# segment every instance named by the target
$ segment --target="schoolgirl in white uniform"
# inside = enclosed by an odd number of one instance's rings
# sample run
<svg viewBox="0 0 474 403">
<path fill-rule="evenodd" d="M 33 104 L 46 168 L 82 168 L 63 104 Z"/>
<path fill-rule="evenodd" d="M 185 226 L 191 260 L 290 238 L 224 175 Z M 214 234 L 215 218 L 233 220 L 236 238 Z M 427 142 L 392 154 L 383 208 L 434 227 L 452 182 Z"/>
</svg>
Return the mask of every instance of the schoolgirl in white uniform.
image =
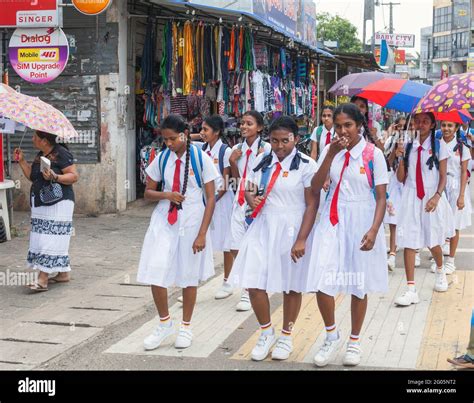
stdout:
<svg viewBox="0 0 474 403">
<path fill-rule="evenodd" d="M 233 206 L 231 224 L 231 250 L 235 260 L 240 247 L 240 245 L 245 234 L 247 227 L 245 220 L 245 213 L 248 208 L 245 198 L 245 187 L 247 179 L 254 165 L 255 160 L 259 154 L 266 152 L 270 152 L 271 148 L 269 144 L 263 141 L 260 136 L 264 128 L 264 123 L 262 115 L 258 112 L 253 110 L 244 113 L 241 119 L 240 131 L 245 142 L 235 145 L 232 149 L 232 153 L 229 160 L 231 169 L 232 176 L 237 183 L 237 187 Z M 236 307 L 237 311 L 249 311 L 251 307 L 248 291 L 244 289 L 241 294 L 241 299 Z"/>
<path fill-rule="evenodd" d="M 317 161 L 324 147 L 329 144 L 332 139 L 334 135 L 333 119 L 334 107 L 329 105 L 325 105 L 322 109 L 321 114 L 321 125 L 315 128 L 312 133 L 311 138 L 311 158 Z"/>
<path fill-rule="evenodd" d="M 183 288 L 183 319 L 175 344 L 175 348 L 188 348 L 192 341 L 192 333 L 190 327 L 191 319 L 196 299 L 198 284 L 214 275 L 213 253 L 210 234 L 208 230 L 215 206 L 215 181 L 219 175 L 212 161 L 206 153 L 192 145 L 184 119 L 178 115 L 169 115 L 161 124 L 161 133 L 168 149 L 163 151 L 157 156 L 146 170 L 148 177 L 145 193 L 145 199 L 159 201 L 153 213 L 143 244 L 137 278 L 138 282 L 150 284 L 153 296 L 160 318 L 160 323 L 151 335 L 144 340 L 144 349 L 149 350 L 157 348 L 164 340 L 175 332 L 169 313 L 167 289 L 174 286 Z M 159 181 L 164 186 L 162 191 L 157 190 Z"/>
<path fill-rule="evenodd" d="M 331 179 L 328 199 L 321 214 L 321 219 L 315 229 L 311 254 L 307 291 L 317 293 L 318 306 L 325 324 L 327 335 L 324 343 L 314 358 L 315 364 L 321 367 L 327 365 L 337 351 L 342 340 L 336 326 L 334 297 L 341 292 L 351 294 L 352 331 L 344 359 L 344 365 L 359 365 L 361 353 L 359 338 L 367 306 L 367 294 L 373 292 L 386 292 L 388 288 L 388 277 L 386 265 L 386 243 L 382 224 L 386 206 L 386 186 L 388 182 L 388 174 L 384 154 L 372 143 L 368 143 L 360 133 L 364 118 L 357 106 L 350 104 L 343 104 L 336 109 L 334 116 L 336 136 L 329 146 L 324 149 L 321 156 L 318 170 L 312 181 L 313 192 L 317 192 L 321 189 L 328 174 Z"/>
<path fill-rule="evenodd" d="M 454 261 L 456 251 L 459 241 L 459 237 L 460 231 L 465 229 L 471 225 L 471 215 L 472 211 L 468 180 L 468 164 L 471 159 L 470 147 L 462 141 L 459 124 L 446 121 L 441 121 L 441 128 L 444 142 L 446 143 L 448 155 L 446 194 L 454 216 L 455 236 L 450 239 L 449 245 L 450 251 L 445 263 L 445 270 L 447 275 L 452 274 L 456 269 Z M 435 263 L 432 267 L 432 271 L 436 270 Z"/>
<path fill-rule="evenodd" d="M 204 143 L 201 147 L 204 152 L 209 155 L 221 176 L 215 181 L 216 189 L 216 205 L 210 229 L 213 249 L 214 252 L 223 252 L 224 256 L 224 279 L 222 285 L 215 295 L 215 299 L 222 299 L 232 295 L 233 289 L 228 281 L 228 277 L 232 268 L 233 258 L 231 251 L 231 234 L 230 230 L 234 193 L 229 189 L 230 179 L 230 167 L 229 158 L 231 154 L 231 148 L 225 145 L 219 137 L 223 135 L 224 129 L 224 123 L 222 119 L 219 115 L 214 115 L 204 119 L 201 132 L 201 137 Z"/>
<path fill-rule="evenodd" d="M 277 343 L 272 355 L 273 359 L 283 360 L 288 358 L 293 349 L 291 333 L 298 316 L 302 297 L 301 293 L 306 291 L 307 277 L 310 269 L 308 258 L 312 241 L 310 234 L 315 220 L 319 194 L 313 194 L 311 187 L 311 180 L 316 170 L 315 161 L 297 151 L 295 145 L 298 140 L 298 128 L 296 122 L 290 117 L 284 116 L 277 119 L 270 127 L 270 141 L 272 152 L 259 155 L 256 160 L 254 168 L 248 178 L 246 198 L 253 211 L 247 219 L 252 221 L 242 241 L 230 278 L 235 285 L 249 289 L 252 306 L 262 330 L 260 337 L 251 354 L 252 359 L 258 361 L 264 360 L 268 355 L 272 346 Z M 278 341 L 272 326 L 268 293 L 283 293 L 283 327 L 281 335 Z"/>
<path fill-rule="evenodd" d="M 414 275 L 415 261 L 415 250 L 428 247 L 431 251 L 437 266 L 436 274 L 435 291 L 442 292 L 447 291 L 448 285 L 443 264 L 442 247 L 446 239 L 454 236 L 454 228 L 453 215 L 444 191 L 446 185 L 448 152 L 444 141 L 436 139 L 435 130 L 436 122 L 433 113 L 422 113 L 415 115 L 414 120 L 418 134 L 414 141 L 407 144 L 405 148 L 405 154 L 399 165 L 397 172 L 398 179 L 404 183 L 401 205 L 403 206 L 398 217 L 397 228 L 398 245 L 404 249 L 404 261 L 407 280 L 407 290 L 395 300 L 395 304 L 405 306 L 419 302 L 419 297 L 416 291 Z"/>
</svg>

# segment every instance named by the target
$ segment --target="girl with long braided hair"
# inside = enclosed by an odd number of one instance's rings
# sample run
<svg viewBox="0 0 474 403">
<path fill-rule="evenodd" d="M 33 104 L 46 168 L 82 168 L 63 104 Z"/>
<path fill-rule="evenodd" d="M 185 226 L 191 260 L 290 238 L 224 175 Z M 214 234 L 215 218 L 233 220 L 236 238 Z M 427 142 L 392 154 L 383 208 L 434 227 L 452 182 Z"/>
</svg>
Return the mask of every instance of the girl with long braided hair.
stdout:
<svg viewBox="0 0 474 403">
<path fill-rule="evenodd" d="M 454 215 L 455 232 L 455 236 L 450 239 L 450 251 L 445 263 L 446 275 L 453 274 L 456 268 L 454 261 L 456 251 L 459 240 L 460 231 L 465 229 L 471 225 L 471 211 L 472 213 L 471 201 L 468 184 L 468 164 L 471 158 L 469 146 L 463 142 L 460 131 L 461 129 L 459 124 L 446 121 L 441 121 L 441 128 L 443 139 L 447 146 L 448 153 L 446 193 L 449 203 Z M 432 271 L 437 268 L 432 266 Z"/>
<path fill-rule="evenodd" d="M 365 117 L 362 123 L 361 134 L 364 136 L 365 140 L 374 143 L 382 151 L 384 151 L 384 145 L 380 138 L 380 131 L 372 122 L 372 127 L 369 126 L 369 111 L 368 100 L 364 98 L 357 96 L 353 96 L 350 101 L 358 107 L 361 113 Z"/>
<path fill-rule="evenodd" d="M 151 285 L 152 293 L 159 315 L 160 323 L 149 337 L 144 340 L 144 349 L 149 350 L 156 349 L 167 338 L 175 332 L 169 313 L 167 288 L 175 286 L 183 289 L 183 311 L 182 322 L 175 344 L 175 348 L 188 348 L 191 344 L 193 336 L 190 327 L 190 323 L 196 300 L 198 283 L 214 276 L 213 250 L 208 230 L 215 206 L 215 188 L 214 181 L 219 175 L 210 157 L 191 143 L 189 131 L 183 118 L 178 115 L 170 115 L 162 122 L 161 133 L 167 148 L 159 153 L 146 170 L 147 180 L 145 199 L 158 202 L 152 216 L 143 244 L 137 278 L 139 282 Z M 158 186 L 161 181 L 162 187 L 158 191 Z"/>
<path fill-rule="evenodd" d="M 401 204 L 404 208 L 399 211 L 397 226 L 397 233 L 398 245 L 404 249 L 404 261 L 407 280 L 407 290 L 395 300 L 395 304 L 402 306 L 408 306 L 419 302 L 419 297 L 415 285 L 415 257 L 416 249 L 429 248 L 434 258 L 436 265 L 436 278 L 434 290 L 438 292 L 445 292 L 448 288 L 441 245 L 449 238 L 454 235 L 454 228 L 453 215 L 444 191 L 447 179 L 447 166 L 448 152 L 445 141 L 436 139 L 435 127 L 436 121 L 433 113 L 421 113 L 414 116 L 415 127 L 418 133 L 413 142 L 407 143 L 404 156 L 398 167 L 397 174 L 398 180 L 404 183 Z"/>
</svg>

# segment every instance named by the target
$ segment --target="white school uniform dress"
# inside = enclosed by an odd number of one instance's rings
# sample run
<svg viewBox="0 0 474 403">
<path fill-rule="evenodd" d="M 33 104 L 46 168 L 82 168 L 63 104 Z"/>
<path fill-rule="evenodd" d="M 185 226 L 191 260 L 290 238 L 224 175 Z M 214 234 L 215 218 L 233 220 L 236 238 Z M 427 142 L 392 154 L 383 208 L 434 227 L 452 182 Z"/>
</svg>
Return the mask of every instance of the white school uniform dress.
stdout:
<svg viewBox="0 0 474 403">
<path fill-rule="evenodd" d="M 240 186 L 238 186 L 237 191 L 234 198 L 233 205 L 231 223 L 231 250 L 239 250 L 242 239 L 245 234 L 247 227 L 245 220 L 245 212 L 248 206 L 245 200 L 242 206 L 238 203 L 239 191 Z M 253 168 L 255 161 L 259 152 L 258 146 L 260 141 L 256 139 L 250 148 L 252 152 L 249 157 L 247 168 L 247 180 Z M 249 147 L 246 141 L 242 145 L 242 155 L 238 162 L 238 166 L 240 178 L 242 178 L 246 162 L 246 154 Z M 261 146 L 263 150 L 262 154 L 266 154 L 272 151 L 270 144 L 262 141 Z M 239 148 L 239 143 L 232 148 L 232 152 Z"/>
<path fill-rule="evenodd" d="M 354 295 L 361 299 L 370 292 L 386 292 L 388 288 L 388 281 L 386 255 L 386 243 L 383 225 L 381 225 L 372 250 L 361 252 L 360 248 L 363 237 L 371 227 L 373 223 L 376 205 L 376 201 L 365 172 L 362 153 L 366 145 L 365 139 L 361 138 L 358 144 L 351 149 L 349 163 L 343 175 L 340 187 L 337 209 L 339 222 L 334 227 L 330 221 L 330 208 L 335 189 L 339 181 L 347 150 L 343 150 L 334 157 L 330 170 L 331 185 L 329 191 L 329 196 L 322 211 L 320 221 L 315 229 L 311 254 L 307 288 L 307 292 L 321 292 L 333 296 L 341 292 Z M 388 184 L 388 176 L 386 164 L 383 154 L 378 148 L 374 146 L 374 186 Z M 326 156 L 329 146 L 323 150 L 322 158 Z"/>
<path fill-rule="evenodd" d="M 290 170 L 291 163 L 298 150 L 294 149 L 292 153 L 281 162 L 282 169 L 263 207 L 248 229 L 242 241 L 238 255 L 235 261 L 228 281 L 241 288 L 254 288 L 264 290 L 271 293 L 276 292 L 305 292 L 309 267 L 310 248 L 312 244 L 312 234 L 307 239 L 305 256 L 294 263 L 291 258 L 291 250 L 297 238 L 299 232 L 306 206 L 304 191 L 311 186 L 311 180 L 317 168 L 316 162 L 307 156 L 301 156 L 307 163 L 300 161 L 299 170 Z M 262 171 L 253 172 L 247 180 L 260 187 Z M 270 168 L 269 182 L 279 160 L 273 152 L 273 157 Z M 259 155 L 255 162 L 256 166 L 262 159 L 263 155 Z"/>
<path fill-rule="evenodd" d="M 148 229 L 146 233 L 142 249 L 137 278 L 138 282 L 167 288 L 173 286 L 184 288 L 198 285 L 200 281 L 204 281 L 214 275 L 214 268 L 212 244 L 209 230 L 206 235 L 206 248 L 199 253 L 193 254 L 192 246 L 199 232 L 205 208 L 203 201 L 204 184 L 216 180 L 219 175 L 211 159 L 203 152 L 202 158 L 203 164 L 203 170 L 201 174 L 203 189 L 199 188 L 190 162 L 189 175 L 187 189 L 182 207 L 178 212 L 178 218 L 176 224 L 170 225 L 168 221 L 168 214 L 170 203 L 167 199 L 159 201 L 153 212 Z M 175 153 L 171 152 L 164 171 L 165 185 L 164 192 L 171 192 L 172 188 L 177 158 Z M 146 169 L 147 176 L 159 183 L 162 179 L 159 167 L 159 154 Z M 181 157 L 180 178 L 180 186 L 181 190 L 184 181 L 186 153 Z"/>
<path fill-rule="evenodd" d="M 387 200 L 387 205 L 386 212 L 384 218 L 384 223 L 396 225 L 397 223 L 397 211 L 402 207 L 400 206 L 403 187 L 403 183 L 398 180 L 396 172 L 392 166 L 389 172 L 388 171 L 389 183 L 387 187 L 387 192 L 389 196 Z M 392 151 L 394 147 L 397 147 L 399 135 L 395 134 L 388 139 L 385 144 L 387 158 Z"/>
<path fill-rule="evenodd" d="M 448 160 L 447 177 L 446 192 L 448 200 L 454 215 L 455 230 L 463 230 L 471 225 L 471 216 L 472 210 L 469 184 L 466 185 L 464 200 L 465 202 L 465 207 L 460 211 L 457 206 L 457 201 L 459 196 L 461 183 L 461 161 L 468 161 L 471 159 L 470 150 L 466 145 L 463 145 L 462 150 L 462 158 L 459 151 L 460 150 L 453 151 L 457 143 L 455 136 L 452 141 L 446 144 L 448 152 Z"/>
<path fill-rule="evenodd" d="M 231 234 L 230 229 L 234 196 L 233 190 L 229 189 L 216 204 L 210 229 L 213 248 L 213 252 L 227 252 L 231 250 Z M 219 152 L 223 142 L 219 139 L 210 151 L 208 147 L 205 151 L 206 153 L 210 152 L 210 156 L 216 168 L 220 175 L 215 181 L 216 193 L 225 185 L 225 180 L 222 174 L 219 170 Z M 230 147 L 228 147 L 225 152 L 223 162 L 224 169 L 230 167 L 229 159 L 232 152 Z"/>
<path fill-rule="evenodd" d="M 327 145 L 326 143 L 328 131 L 329 133 L 331 142 L 335 135 L 335 130 L 333 126 L 330 131 L 322 124 L 322 132 L 318 142 L 317 134 L 318 127 L 314 129 L 311 138 L 312 141 L 317 141 L 320 152 L 318 159 L 318 166 L 324 161 L 321 159 L 322 151 Z M 320 193 L 320 198 L 319 211 L 322 211 L 327 197 L 327 193 L 323 188 Z"/>
<path fill-rule="evenodd" d="M 439 171 L 434 164 L 432 169 L 426 164 L 432 153 L 430 136 L 422 143 L 423 150 L 421 154 L 422 174 L 425 196 L 421 201 L 417 196 L 416 183 L 416 171 L 418 150 L 420 146 L 418 135 L 413 144 L 409 157 L 408 175 L 403 188 L 401 204 L 397 225 L 397 243 L 401 248 L 420 249 L 426 247 L 431 248 L 438 245 L 443 245 L 446 239 L 454 236 L 454 223 L 453 214 L 444 191 L 434 212 L 425 212 L 426 202 L 436 194 L 439 181 Z M 446 143 L 440 139 L 439 162 L 448 158 L 448 153 Z"/>
</svg>

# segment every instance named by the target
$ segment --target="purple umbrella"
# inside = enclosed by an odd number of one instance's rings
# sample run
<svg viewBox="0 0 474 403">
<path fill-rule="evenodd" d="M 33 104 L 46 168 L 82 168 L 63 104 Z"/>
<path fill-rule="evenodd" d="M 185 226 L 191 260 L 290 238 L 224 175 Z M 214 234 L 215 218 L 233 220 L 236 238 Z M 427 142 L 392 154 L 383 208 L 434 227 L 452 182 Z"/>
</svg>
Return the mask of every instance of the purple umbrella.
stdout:
<svg viewBox="0 0 474 403">
<path fill-rule="evenodd" d="M 361 92 L 363 88 L 367 86 L 373 82 L 384 79 L 401 79 L 401 76 L 395 74 L 391 74 L 380 72 L 365 72 L 361 73 L 350 74 L 345 76 L 338 80 L 329 90 L 329 92 L 337 96 L 350 96 L 356 95 Z"/>
</svg>

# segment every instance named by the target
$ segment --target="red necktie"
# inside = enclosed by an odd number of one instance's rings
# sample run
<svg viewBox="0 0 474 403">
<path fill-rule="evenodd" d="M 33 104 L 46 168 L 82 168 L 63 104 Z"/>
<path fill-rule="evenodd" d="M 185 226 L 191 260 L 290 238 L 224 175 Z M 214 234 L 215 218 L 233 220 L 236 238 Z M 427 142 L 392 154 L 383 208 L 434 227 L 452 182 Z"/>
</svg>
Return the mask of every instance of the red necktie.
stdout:
<svg viewBox="0 0 474 403">
<path fill-rule="evenodd" d="M 172 189 L 172 192 L 180 192 L 180 170 L 181 160 L 177 158 Z M 168 222 L 172 225 L 176 223 L 178 216 L 178 206 L 172 203 L 170 205 L 170 209 L 168 215 Z"/>
<path fill-rule="evenodd" d="M 255 218 L 263 207 L 277 179 L 282 168 L 281 169 L 281 164 L 277 161 L 275 170 L 272 176 L 268 185 L 266 193 L 263 200 L 261 202 L 252 213 L 252 218 Z"/>
<path fill-rule="evenodd" d="M 243 175 L 240 182 L 239 189 L 238 202 L 241 207 L 244 204 L 245 200 L 244 196 L 245 192 L 245 182 L 247 173 L 247 169 L 249 160 L 249 157 L 253 150 L 249 149 L 246 152 L 246 161 L 243 173 Z"/>
<path fill-rule="evenodd" d="M 325 145 L 326 145 L 330 144 L 331 140 L 331 133 L 332 132 L 328 131 L 326 137 L 326 141 Z"/>
<path fill-rule="evenodd" d="M 207 153 L 211 158 L 212 154 L 211 156 L 211 151 L 207 151 Z"/>
<path fill-rule="evenodd" d="M 423 180 L 422 175 L 421 154 L 421 153 L 423 149 L 421 145 L 420 145 L 418 149 L 417 163 L 416 170 L 416 188 L 417 196 L 420 200 L 424 198 L 425 194 Z"/>
<path fill-rule="evenodd" d="M 348 150 L 345 154 L 345 159 L 342 170 L 341 171 L 340 178 L 335 190 L 334 195 L 331 202 L 330 211 L 330 221 L 333 226 L 335 225 L 339 222 L 338 215 L 337 207 L 338 201 L 339 192 L 343 174 L 348 165 L 349 165 L 350 153 Z"/>
</svg>

